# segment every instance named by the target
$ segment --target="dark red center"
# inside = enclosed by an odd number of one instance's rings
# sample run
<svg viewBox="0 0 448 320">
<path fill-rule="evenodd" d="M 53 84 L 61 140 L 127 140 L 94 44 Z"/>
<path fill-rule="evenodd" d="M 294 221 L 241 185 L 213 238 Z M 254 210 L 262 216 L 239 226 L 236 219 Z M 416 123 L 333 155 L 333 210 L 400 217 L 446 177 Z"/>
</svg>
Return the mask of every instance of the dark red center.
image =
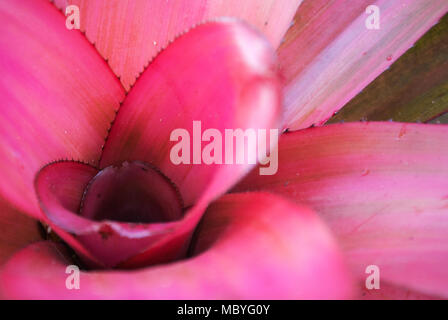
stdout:
<svg viewBox="0 0 448 320">
<path fill-rule="evenodd" d="M 91 180 L 84 193 L 80 214 L 86 218 L 98 221 L 105 220 L 110 220 L 122 222 L 141 223 L 148 223 L 167 222 L 177 220 L 181 218 L 183 213 L 183 206 L 181 197 L 174 184 L 166 177 L 156 169 L 145 163 L 137 161 L 132 162 L 125 162 L 120 166 L 111 166 L 102 170 Z"/>
</svg>

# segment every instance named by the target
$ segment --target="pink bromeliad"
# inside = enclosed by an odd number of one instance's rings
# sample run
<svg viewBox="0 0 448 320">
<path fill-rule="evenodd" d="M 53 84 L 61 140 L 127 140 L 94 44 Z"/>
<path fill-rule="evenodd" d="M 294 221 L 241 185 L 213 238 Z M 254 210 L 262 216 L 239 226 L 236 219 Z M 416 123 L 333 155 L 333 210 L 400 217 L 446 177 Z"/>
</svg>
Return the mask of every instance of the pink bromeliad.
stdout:
<svg viewBox="0 0 448 320">
<path fill-rule="evenodd" d="M 365 1 L 283 0 L 73 1 L 20 0 L 0 2 L 0 196 L 0 298 L 169 299 L 268 299 L 448 297 L 448 126 L 389 122 L 358 122 L 320 126 L 391 65 L 448 12 L 447 0 L 373 0 Z M 262 176 L 254 164 L 222 165 L 173 164 L 170 160 L 170 133 L 177 128 L 191 129 L 192 121 L 201 121 L 203 129 L 250 128 L 285 130 L 278 143 L 278 173 Z M 372 291 L 365 289 L 366 269 L 371 264 L 381 269 L 381 289 Z M 80 290 L 66 290 L 67 265 L 81 264 Z M 80 8 L 81 31 L 66 28 L 65 7 L 74 4 Z M 378 31 L 366 28 L 366 7 L 373 4 L 381 10 L 381 23 Z M 44 239 L 38 230 L 36 220 L 51 231 L 51 239 Z"/>
</svg>

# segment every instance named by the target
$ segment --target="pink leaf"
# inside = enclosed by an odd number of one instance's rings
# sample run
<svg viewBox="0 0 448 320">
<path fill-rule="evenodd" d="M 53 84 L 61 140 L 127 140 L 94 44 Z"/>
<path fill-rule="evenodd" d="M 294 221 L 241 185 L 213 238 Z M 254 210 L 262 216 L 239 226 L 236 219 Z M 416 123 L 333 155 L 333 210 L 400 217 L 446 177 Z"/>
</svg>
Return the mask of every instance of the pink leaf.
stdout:
<svg viewBox="0 0 448 320">
<path fill-rule="evenodd" d="M 231 16 L 240 18 L 255 26 L 265 34 L 276 48 L 279 44 L 301 0 L 225 0 L 194 0 L 169 1 L 163 0 L 140 1 L 126 0 L 56 0 L 56 5 L 63 10 L 70 4 L 78 5 L 80 9 L 81 30 L 85 31 L 87 37 L 96 47 L 103 57 L 105 57 L 127 90 L 134 84 L 135 80 L 155 55 L 179 34 L 184 32 L 195 25 L 204 21 L 223 16 Z"/>
<path fill-rule="evenodd" d="M 286 299 L 331 299 L 350 297 L 351 284 L 334 244 L 326 229 L 314 213 L 303 207 L 298 207 L 271 195 L 254 193 L 224 196 L 209 208 L 197 232 L 192 250 L 193 256 L 185 260 L 133 272 L 114 272 L 82 271 L 79 278 L 80 290 L 67 290 L 64 285 L 66 280 L 65 268 L 74 262 L 63 258 L 55 244 L 43 242 L 29 247 L 16 254 L 0 273 L 0 297 L 9 298 L 107 299 Z"/>
<path fill-rule="evenodd" d="M 365 280 L 366 266 L 377 265 L 380 269 L 381 278 L 393 284 L 431 295 L 448 297 L 448 126 L 388 123 L 355 123 L 308 129 L 283 135 L 279 143 L 279 172 L 272 176 L 259 176 L 255 171 L 237 187 L 237 191 L 262 189 L 286 195 L 298 202 L 314 208 L 328 223 L 339 239 L 355 274 Z"/>
<path fill-rule="evenodd" d="M 0 18 L 2 25 L 0 36 L 0 99 L 2 103 L 0 110 L 0 134 L 1 138 L 0 159 L 0 193 L 8 200 L 25 212 L 36 217 L 40 216 L 32 185 L 35 173 L 45 164 L 56 159 L 66 158 L 81 159 L 90 163 L 97 163 L 106 134 L 124 92 L 119 82 L 102 59 L 78 31 L 66 29 L 64 18 L 56 8 L 46 1 L 23 0 L 25 1 L 0 1 Z"/>
<path fill-rule="evenodd" d="M 176 40 L 153 61 L 128 95 L 116 118 L 105 146 L 100 164 L 101 168 L 114 164 L 118 165 L 125 161 L 143 161 L 151 164 L 159 169 L 177 185 L 187 207 L 200 202 L 204 205 L 224 192 L 237 181 L 255 165 L 247 161 L 243 164 L 205 164 L 203 160 L 201 147 L 207 143 L 196 142 L 208 128 L 218 130 L 223 141 L 225 134 L 225 129 L 263 129 L 268 130 L 278 128 L 281 108 L 279 87 L 274 53 L 270 45 L 261 35 L 245 24 L 233 19 L 228 18 L 198 26 Z M 190 140 L 187 144 L 190 151 L 187 163 L 174 164 L 171 155 L 172 148 L 180 142 L 170 139 L 175 129 L 187 130 Z M 193 130 L 193 121 L 199 122 L 200 131 L 197 135 Z M 242 146 L 239 151 L 247 152 L 247 146 Z M 224 162 L 225 150 L 220 158 Z M 195 143 L 200 150 L 193 149 Z M 225 149 L 223 142 L 220 150 Z"/>
</svg>

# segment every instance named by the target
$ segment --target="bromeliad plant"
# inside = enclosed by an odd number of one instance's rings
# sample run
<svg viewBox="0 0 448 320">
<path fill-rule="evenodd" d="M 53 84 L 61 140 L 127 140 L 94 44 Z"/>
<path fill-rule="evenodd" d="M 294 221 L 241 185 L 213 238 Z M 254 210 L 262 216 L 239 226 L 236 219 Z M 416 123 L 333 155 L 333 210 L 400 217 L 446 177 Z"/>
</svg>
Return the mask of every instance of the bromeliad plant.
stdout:
<svg viewBox="0 0 448 320">
<path fill-rule="evenodd" d="M 443 0 L 351 1 L 349 6 L 343 1 L 206 1 L 60 1 L 1 1 L 0 70 L 0 137 L 0 190 L 3 200 L 0 216 L 2 227 L 0 289 L 1 298 L 319 298 L 349 298 L 358 295 L 357 282 L 364 284 L 366 266 L 377 265 L 381 271 L 381 297 L 446 297 L 448 293 L 448 127 L 441 125 L 360 122 L 309 128 L 324 123 L 390 65 L 447 12 L 448 4 Z M 170 133 L 177 128 L 190 128 L 193 121 L 201 121 L 204 128 L 285 129 L 278 146 L 278 174 L 261 177 L 252 165 L 174 165 L 170 160 Z M 80 7 L 82 32 L 67 29 L 60 10 L 73 3 Z M 79 291 L 66 289 L 66 266 L 83 262 Z M 38 239 L 32 222 L 19 213 L 33 217 L 50 228 L 63 242 Z M 378 31 L 365 28 L 365 8 L 373 4 L 380 8 L 382 20 Z M 277 48 L 289 27 L 284 43 Z"/>
</svg>

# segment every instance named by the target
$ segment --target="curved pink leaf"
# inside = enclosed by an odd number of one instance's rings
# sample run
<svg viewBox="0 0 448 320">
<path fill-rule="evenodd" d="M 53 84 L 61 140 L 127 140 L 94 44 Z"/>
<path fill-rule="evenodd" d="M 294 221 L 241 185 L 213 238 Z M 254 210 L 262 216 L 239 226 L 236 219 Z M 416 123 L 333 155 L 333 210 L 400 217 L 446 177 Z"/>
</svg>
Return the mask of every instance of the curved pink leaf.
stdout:
<svg viewBox="0 0 448 320">
<path fill-rule="evenodd" d="M 308 127 L 314 124 L 321 125 L 355 96 L 405 52 L 433 25 L 448 11 L 448 2 L 444 0 L 425 1 L 419 0 L 398 0 L 394 1 L 384 0 L 354 0 L 348 6 L 347 1 L 305 0 L 296 14 L 295 23 L 286 35 L 286 40 L 278 50 L 279 60 L 285 76 L 285 106 L 284 127 L 294 130 Z M 379 9 L 379 29 L 369 29 L 365 26 L 374 16 L 370 8 L 367 14 L 366 9 L 373 5 Z"/>
<path fill-rule="evenodd" d="M 106 134 L 120 101 L 124 96 L 124 91 L 119 82 L 102 59 L 77 30 L 67 30 L 64 18 L 52 4 L 42 0 L 26 0 L 22 1 L 0 1 L 0 19 L 2 23 L 2 31 L 0 35 L 0 95 L 0 134 L 1 138 L 0 157 L 0 193 L 24 212 L 36 217 L 40 216 L 32 185 L 34 175 L 44 164 L 57 159 L 66 158 L 81 159 L 90 163 L 97 163 Z"/>
<path fill-rule="evenodd" d="M 107 299 L 251 299 L 348 298 L 351 290 L 351 285 L 334 244 L 326 229 L 317 217 L 307 209 L 295 206 L 269 194 L 238 194 L 224 196 L 209 208 L 198 230 L 193 247 L 194 256 L 182 261 L 131 272 L 107 272 L 87 271 L 80 274 L 80 290 L 69 290 L 65 288 L 66 266 L 73 263 L 63 258 L 55 245 L 43 242 L 29 247 L 16 254 L 5 267 L 0 275 L 0 295 L 4 298 L 48 298 L 71 299 L 75 298 L 90 299 L 98 298 Z"/>
<path fill-rule="evenodd" d="M 395 284 L 424 293 L 447 296 L 448 280 L 448 126 L 392 123 L 350 123 L 314 128 L 283 135 L 279 143 L 279 172 L 273 176 L 259 176 L 255 171 L 237 187 L 238 191 L 260 189 L 281 193 L 313 208 L 324 217 L 338 237 L 356 274 L 365 279 L 365 268 L 370 265 L 377 265 L 381 271 L 381 278 Z"/>
<path fill-rule="evenodd" d="M 121 80 L 127 91 L 133 85 L 136 79 L 150 60 L 176 36 L 184 32 L 193 26 L 204 21 L 223 16 L 231 16 L 240 18 L 255 26 L 265 34 L 276 48 L 286 31 L 299 5 L 302 0 L 247 0 L 243 1 L 235 0 L 194 0 L 169 1 L 163 0 L 140 1 L 126 0 L 58 0 L 54 2 L 63 11 L 69 4 L 76 4 L 80 9 L 80 16 L 81 30 L 85 31 L 87 37 L 96 47 L 103 57 L 107 58 L 111 67 Z"/>
<path fill-rule="evenodd" d="M 157 246 L 169 236 L 171 240 L 183 232 L 182 227 L 189 224 L 181 220 L 182 208 L 178 200 L 178 195 L 166 178 L 141 163 L 126 164 L 121 167 L 109 167 L 99 173 L 97 169 L 85 164 L 68 161 L 63 161 L 46 166 L 39 173 L 36 180 L 36 190 L 42 210 L 57 234 L 63 238 L 88 264 L 98 267 L 114 267 L 121 263 L 125 263 L 129 258 L 140 261 L 132 267 L 163 262 L 183 256 L 189 238 L 165 244 L 162 253 Z M 159 222 L 149 223 L 148 219 L 161 219 L 160 212 L 176 214 L 165 223 Z"/>
<path fill-rule="evenodd" d="M 113 125 L 104 149 L 100 165 L 103 168 L 113 164 L 118 165 L 125 161 L 143 161 L 151 164 L 158 168 L 177 185 L 187 207 L 202 201 L 203 205 L 224 192 L 255 165 L 247 161 L 242 164 L 205 164 L 202 157 L 202 148 L 209 143 L 199 141 L 206 129 L 216 129 L 221 136 L 222 147 L 217 147 L 220 151 L 224 149 L 225 129 L 251 130 L 277 128 L 279 124 L 281 102 L 274 52 L 269 44 L 261 35 L 245 24 L 233 19 L 228 18 L 198 26 L 176 40 L 152 62 L 126 98 Z M 188 163 L 174 164 L 171 158 L 173 148 L 186 139 L 172 136 L 176 129 L 186 130 L 189 137 L 187 144 L 190 154 L 187 158 Z M 248 147 L 239 145 L 235 142 L 233 146 L 234 156 L 240 151 L 248 153 Z M 196 134 L 193 129 L 194 121 L 200 123 Z M 223 150 L 221 159 L 224 163 L 226 154 Z M 197 145 L 201 150 L 194 149 Z"/>
</svg>

